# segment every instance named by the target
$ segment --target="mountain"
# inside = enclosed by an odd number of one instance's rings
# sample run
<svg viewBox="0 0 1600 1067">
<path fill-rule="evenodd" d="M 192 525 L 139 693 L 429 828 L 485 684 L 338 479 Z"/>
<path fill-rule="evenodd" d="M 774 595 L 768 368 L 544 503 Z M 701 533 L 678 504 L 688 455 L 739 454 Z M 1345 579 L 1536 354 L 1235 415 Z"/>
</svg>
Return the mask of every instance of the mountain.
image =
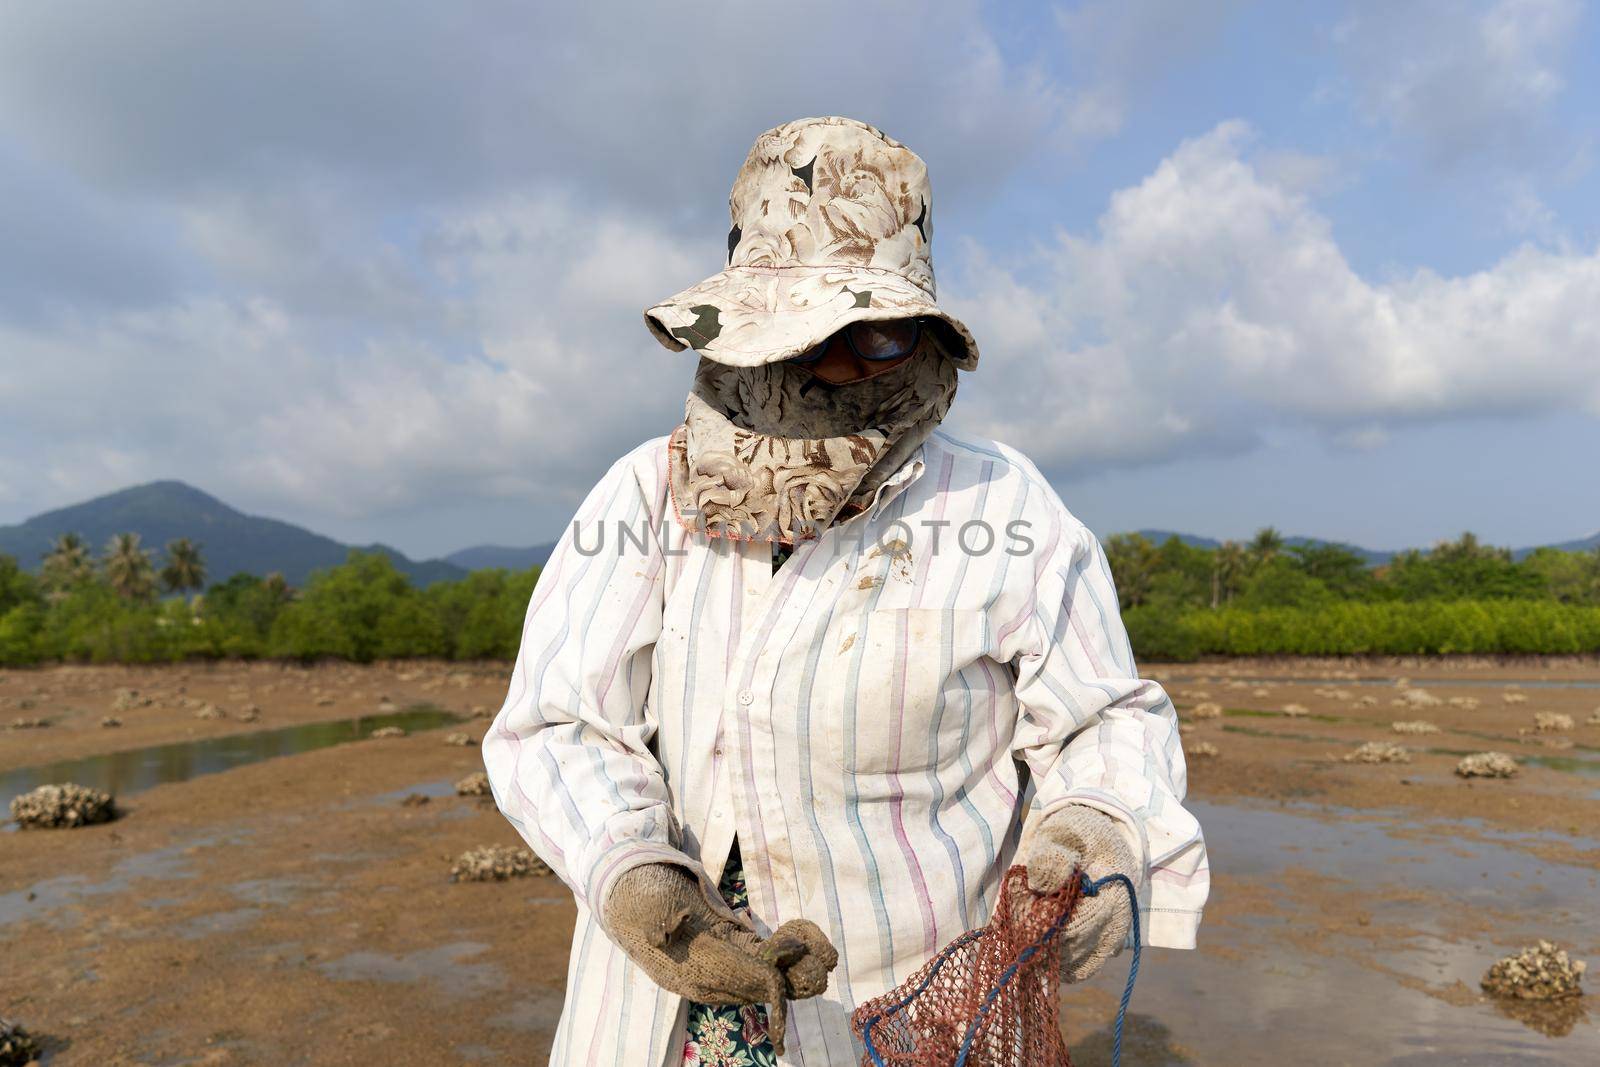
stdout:
<svg viewBox="0 0 1600 1067">
<path fill-rule="evenodd" d="M 1389 561 L 1396 553 L 1389 551 L 1373 550 L 1354 545 L 1298 536 L 1287 536 L 1283 539 L 1286 547 L 1323 544 L 1333 544 L 1345 548 L 1362 557 L 1369 566 L 1381 565 Z M 1168 530 L 1142 529 L 1135 532 L 1155 544 L 1160 545 L 1170 538 L 1175 537 L 1188 546 L 1209 550 L 1217 549 L 1223 543 L 1215 539 Z"/>
<path fill-rule="evenodd" d="M 209 582 L 219 582 L 240 571 L 260 575 L 279 570 L 292 585 L 303 585 L 312 570 L 342 563 L 353 546 L 382 553 L 418 585 L 458 579 L 471 570 L 490 568 L 521 570 L 546 564 L 554 543 L 522 547 L 482 545 L 461 549 L 441 559 L 417 561 L 382 543 L 360 546 L 347 545 L 286 522 L 244 514 L 204 492 L 177 480 L 164 480 L 126 489 L 34 517 L 14 526 L 0 526 L 0 554 L 14 556 L 24 569 L 36 572 L 59 533 L 78 532 L 97 554 L 116 532 L 138 532 L 145 547 L 159 552 L 169 540 L 185 536 L 200 544 Z M 1134 532 L 1159 545 L 1173 536 L 1193 547 L 1216 549 L 1219 540 L 1170 530 L 1145 529 Z M 1591 536 L 1550 546 L 1567 551 L 1590 551 L 1600 546 L 1600 532 Z M 1386 563 L 1395 553 L 1345 545 L 1372 565 Z M 1333 542 L 1303 537 L 1285 537 L 1287 546 Z M 1535 548 L 1516 549 L 1515 558 L 1522 559 Z"/>
<path fill-rule="evenodd" d="M 342 563 L 353 546 L 385 554 L 418 585 L 460 578 L 467 572 L 461 567 L 443 560 L 414 561 L 386 545 L 350 546 L 279 520 L 244 514 L 202 491 L 178 481 L 166 480 L 130 488 L 30 518 L 19 525 L 0 526 L 0 552 L 15 557 L 23 568 L 36 572 L 59 533 L 78 532 L 97 554 L 116 532 L 138 532 L 144 546 L 158 552 L 171 539 L 185 536 L 200 544 L 209 582 L 219 582 L 240 571 L 259 575 L 280 571 L 292 585 L 302 586 L 313 570 Z"/>
<path fill-rule="evenodd" d="M 1153 529 L 1141 529 L 1133 532 L 1136 536 L 1142 536 L 1157 546 L 1163 544 L 1168 540 L 1175 537 L 1182 543 L 1190 547 L 1212 550 L 1220 547 L 1221 542 L 1215 539 L 1173 531 Z"/>
<path fill-rule="evenodd" d="M 462 549 L 443 557 L 445 561 L 469 571 L 482 569 L 497 568 L 518 571 L 544 565 L 555 547 L 555 542 L 524 548 L 490 545 L 481 545 Z"/>
<path fill-rule="evenodd" d="M 1600 531 L 1588 537 L 1547 546 L 1556 549 L 1569 552 L 1586 552 L 1600 549 Z M 1513 555 L 1515 559 L 1520 560 L 1535 551 L 1536 547 L 1527 547 L 1514 550 Z"/>
</svg>

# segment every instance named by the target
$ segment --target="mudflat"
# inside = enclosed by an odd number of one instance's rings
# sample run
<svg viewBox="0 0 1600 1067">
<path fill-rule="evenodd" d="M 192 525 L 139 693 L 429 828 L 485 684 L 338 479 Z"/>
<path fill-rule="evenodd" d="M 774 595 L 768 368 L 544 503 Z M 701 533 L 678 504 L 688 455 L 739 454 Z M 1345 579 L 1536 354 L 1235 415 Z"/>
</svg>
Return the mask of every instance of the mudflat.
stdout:
<svg viewBox="0 0 1600 1067">
<path fill-rule="evenodd" d="M 446 743 L 453 732 L 478 742 L 504 696 L 510 665 L 403 662 L 360 667 L 227 664 L 149 668 L 60 667 L 0 673 L 0 802 L 47 767 L 120 781 L 118 821 L 75 830 L 0 832 L 0 1014 L 23 1022 L 54 1064 L 323 1064 L 544 1063 L 554 1033 L 575 911 L 569 892 L 552 877 L 452 884 L 450 865 L 467 848 L 521 842 L 487 799 L 455 796 L 453 782 L 482 767 L 477 746 Z M 1214 888 L 1196 952 L 1147 951 L 1135 994 L 1125 1056 L 1130 1064 L 1600 1062 L 1600 1031 L 1583 998 L 1550 1007 L 1507 1006 L 1481 996 L 1476 982 L 1493 960 L 1545 936 L 1585 959 L 1600 957 L 1600 661 L 1590 660 L 1441 660 L 1244 661 L 1146 666 L 1171 692 L 1185 725 L 1190 801 L 1208 835 Z M 1108 1062 L 1111 1021 L 1127 957 L 1064 997 L 1064 1022 L 1079 1065 Z M 1454 770 L 1465 754 L 1500 750 L 1520 764 L 1512 779 L 1460 778 Z M 1346 760 L 1366 742 L 1403 745 L 1395 763 Z M 369 736 L 380 724 L 404 722 L 405 736 Z"/>
</svg>

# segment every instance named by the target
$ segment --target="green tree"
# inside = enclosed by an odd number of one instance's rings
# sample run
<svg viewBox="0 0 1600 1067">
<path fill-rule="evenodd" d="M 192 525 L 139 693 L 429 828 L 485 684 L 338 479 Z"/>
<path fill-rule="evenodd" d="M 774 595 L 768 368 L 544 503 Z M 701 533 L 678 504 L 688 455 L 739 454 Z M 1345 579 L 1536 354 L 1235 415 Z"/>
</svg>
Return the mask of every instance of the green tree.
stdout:
<svg viewBox="0 0 1600 1067">
<path fill-rule="evenodd" d="M 1255 568 L 1246 582 L 1237 602 L 1240 606 L 1253 608 L 1288 607 L 1312 608 L 1330 603 L 1335 599 L 1323 581 L 1310 575 L 1290 556 L 1280 555 Z"/>
<path fill-rule="evenodd" d="M 181 594 L 191 590 L 198 591 L 204 588 L 206 573 L 205 565 L 198 545 L 184 537 L 169 541 L 165 547 L 166 563 L 161 572 L 161 583 L 166 590 Z"/>
<path fill-rule="evenodd" d="M 364 662 L 379 658 L 447 655 L 450 643 L 444 628 L 421 595 L 384 554 L 353 549 L 343 564 L 314 573 L 300 597 L 281 611 L 273 625 L 270 644 L 275 653 L 302 659 L 334 657 Z"/>
<path fill-rule="evenodd" d="M 1397 555 L 1379 577 L 1395 598 L 1406 600 L 1446 600 L 1545 596 L 1548 592 L 1545 576 L 1538 571 L 1514 563 L 1510 549 L 1483 545 L 1476 536 L 1468 532 L 1455 541 L 1442 541 L 1427 553 L 1411 550 Z"/>
<path fill-rule="evenodd" d="M 1136 533 L 1112 535 L 1104 544 L 1108 565 L 1117 588 L 1120 605 L 1124 610 L 1145 604 L 1156 577 L 1157 549 L 1145 536 Z"/>
<path fill-rule="evenodd" d="M 1249 559 L 1246 549 L 1237 542 L 1227 539 L 1213 553 L 1212 590 L 1211 604 L 1213 608 L 1233 601 L 1234 597 L 1241 589 L 1249 567 Z"/>
<path fill-rule="evenodd" d="M 16 559 L 8 555 L 0 554 L 0 616 L 21 605 L 39 605 L 42 600 L 38 580 L 21 569 Z"/>
<path fill-rule="evenodd" d="M 238 573 L 223 582 L 215 584 L 201 597 L 197 597 L 197 611 L 223 654 L 250 656 L 263 655 L 268 651 L 273 628 L 279 616 L 292 599 L 292 591 L 278 573 L 264 579 L 245 573 Z"/>
<path fill-rule="evenodd" d="M 1248 553 L 1253 566 L 1258 567 L 1271 562 L 1284 548 L 1284 538 L 1274 526 L 1267 526 L 1258 530 L 1248 547 Z"/>
<path fill-rule="evenodd" d="M 452 658 L 513 658 L 520 642 L 521 627 L 539 568 L 529 571 L 513 572 L 497 569 L 475 571 L 459 581 L 435 583 L 426 590 L 425 596 L 450 640 Z"/>
<path fill-rule="evenodd" d="M 1188 544 L 1175 536 L 1168 538 L 1155 552 L 1153 564 L 1153 576 L 1150 581 L 1146 603 L 1163 605 L 1175 608 L 1205 607 L 1209 602 L 1209 590 L 1213 565 L 1211 552 Z"/>
<path fill-rule="evenodd" d="M 1553 548 L 1540 548 L 1535 550 L 1519 564 L 1520 568 L 1536 576 L 1550 595 L 1562 603 L 1583 604 L 1600 604 L 1600 546 L 1585 552 L 1568 552 Z"/>
<path fill-rule="evenodd" d="M 1306 575 L 1321 582 L 1328 590 L 1340 598 L 1353 599 L 1360 598 L 1371 584 L 1373 578 L 1364 558 L 1346 546 L 1325 542 L 1314 542 L 1291 547 L 1289 551 L 1299 569 Z"/>
<path fill-rule="evenodd" d="M 41 579 L 53 598 L 61 596 L 74 587 L 94 578 L 94 564 L 89 546 L 79 534 L 69 532 L 58 535 L 50 551 L 42 557 Z"/>
<path fill-rule="evenodd" d="M 142 548 L 138 533 L 115 534 L 108 545 L 101 562 L 102 570 L 109 586 L 121 597 L 127 600 L 144 601 L 152 598 L 155 588 L 154 571 L 149 550 Z"/>
</svg>

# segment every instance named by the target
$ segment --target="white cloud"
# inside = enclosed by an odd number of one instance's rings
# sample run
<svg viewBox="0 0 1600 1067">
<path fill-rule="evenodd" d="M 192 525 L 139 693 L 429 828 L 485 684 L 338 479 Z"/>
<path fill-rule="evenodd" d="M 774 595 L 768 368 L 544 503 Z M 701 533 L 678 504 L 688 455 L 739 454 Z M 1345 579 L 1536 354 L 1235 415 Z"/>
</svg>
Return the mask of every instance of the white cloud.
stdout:
<svg viewBox="0 0 1600 1067">
<path fill-rule="evenodd" d="M 1339 25 L 1334 36 L 1351 74 L 1354 90 L 1367 115 L 1392 127 L 1397 135 L 1432 165 L 1452 168 L 1471 161 L 1479 165 L 1531 169 L 1548 163 L 1556 138 L 1547 110 L 1565 86 L 1563 67 L 1583 11 L 1579 0 L 1404 0 L 1394 3 L 1368 6 Z"/>
<path fill-rule="evenodd" d="M 24 236 L 0 310 L 0 497 L 19 515 L 154 477 L 182 476 L 244 508 L 350 523 L 466 501 L 532 500 L 547 533 L 612 457 L 679 420 L 693 357 L 660 349 L 641 325 L 642 308 L 721 265 L 724 192 L 753 137 L 768 124 L 809 113 L 855 113 L 914 145 L 931 163 L 944 218 L 984 204 L 1054 134 L 1088 140 L 1120 131 L 1149 88 L 1205 51 L 1238 2 L 1085 4 L 1062 17 L 1075 79 L 1059 83 L 1001 53 L 977 3 L 859 5 L 833 0 L 806 12 L 722 2 L 689 19 L 671 5 L 481 13 L 444 5 L 322 12 L 299 0 L 259 9 L 186 0 L 153 15 L 111 2 L 31 6 L 0 34 L 0 190 L 11 190 L 0 229 Z M 1112 195 L 1095 231 L 1063 234 L 1031 260 L 941 233 L 943 291 L 979 332 L 985 365 L 964 383 L 954 418 L 1022 446 L 1054 470 L 1252 448 L 1262 423 L 1312 424 L 1350 447 L 1378 447 L 1394 423 L 1476 411 L 1596 410 L 1596 257 L 1581 250 L 1520 248 L 1476 275 L 1373 281 L 1356 275 L 1312 201 L 1349 177 L 1287 145 L 1252 154 L 1246 126 L 1228 122 L 1180 147 L 1143 180 Z M 1379 115 L 1438 155 L 1503 145 L 1558 93 L 1566 4 L 1544 2 L 1508 23 L 1503 4 L 1475 20 L 1441 19 L 1441 55 L 1398 66 L 1378 15 L 1348 25 L 1345 44 Z M 1530 185 L 1507 208 L 1507 224 L 1548 237 L 1557 222 Z M 804 58 L 793 77 L 770 76 L 778 52 Z"/>
<path fill-rule="evenodd" d="M 692 358 L 664 351 L 646 332 L 642 308 L 693 279 L 695 264 L 648 219 L 578 210 L 567 197 L 504 199 L 446 221 L 427 241 L 429 285 L 455 293 L 440 302 L 457 344 L 410 335 L 401 322 L 349 324 L 263 298 L 235 301 L 207 298 L 149 311 L 84 317 L 46 329 L 0 326 L 0 345 L 9 367 L 0 380 L 0 408 L 16 414 L 7 431 L 50 443 L 35 480 L 72 500 L 181 467 L 187 477 L 235 502 L 355 517 L 446 499 L 536 494 L 560 510 L 617 453 L 679 420 Z"/>
<path fill-rule="evenodd" d="M 1379 444 L 1386 425 L 1478 413 L 1600 412 L 1600 251 L 1556 253 L 1522 245 L 1483 271 L 1451 278 L 1422 269 L 1407 277 L 1377 283 L 1357 275 L 1341 252 L 1328 222 L 1306 198 L 1266 179 L 1247 158 L 1250 129 L 1234 120 L 1184 143 L 1139 184 L 1116 192 L 1092 235 L 1062 234 L 1023 270 L 995 263 L 975 248 L 964 272 L 965 296 L 957 302 L 984 345 L 984 364 L 956 409 L 966 423 L 1021 447 L 1054 471 L 1251 448 L 1260 429 L 1277 422 L 1323 427 L 1333 440 L 1359 448 Z"/>
<path fill-rule="evenodd" d="M 34 477 L 68 500 L 181 468 L 186 476 L 246 507 L 358 518 L 458 499 L 539 499 L 555 524 L 606 462 L 679 420 L 692 357 L 659 349 L 639 320 L 643 306 L 716 268 L 644 214 L 588 209 L 563 193 L 500 197 L 441 219 L 419 244 L 415 270 L 437 301 L 432 330 L 407 330 L 404 322 L 351 323 L 266 298 L 190 300 L 152 311 L 85 316 L 50 328 L 0 327 L 0 347 L 14 366 L 0 380 L 0 408 L 17 414 L 8 432 L 51 442 Z M 1347 447 L 1379 447 L 1389 425 L 1471 412 L 1600 411 L 1600 254 L 1518 248 L 1484 271 L 1453 278 L 1426 271 L 1379 283 L 1358 276 L 1310 200 L 1254 168 L 1247 125 L 1231 121 L 1183 144 L 1139 183 L 1114 193 L 1093 234 L 1062 233 L 1030 262 L 996 261 L 978 244 L 946 248 L 944 296 L 974 327 L 984 351 L 982 368 L 964 381 L 953 420 L 1017 445 L 1055 472 L 1249 449 L 1269 425 L 1318 426 Z"/>
</svg>

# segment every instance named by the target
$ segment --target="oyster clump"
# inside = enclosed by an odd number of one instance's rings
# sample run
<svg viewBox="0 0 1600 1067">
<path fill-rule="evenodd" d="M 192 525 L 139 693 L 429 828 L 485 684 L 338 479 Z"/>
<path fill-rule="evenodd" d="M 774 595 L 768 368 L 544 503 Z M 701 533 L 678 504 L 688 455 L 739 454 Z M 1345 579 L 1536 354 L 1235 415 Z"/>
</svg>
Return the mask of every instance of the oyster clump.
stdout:
<svg viewBox="0 0 1600 1067">
<path fill-rule="evenodd" d="M 550 873 L 550 868 L 526 849 L 500 845 L 490 845 L 466 851 L 456 860 L 451 870 L 451 881 L 501 881 L 516 877 L 545 875 Z"/>
<path fill-rule="evenodd" d="M 1484 752 L 1466 756 L 1458 764 L 1455 770 L 1456 775 L 1466 778 L 1477 777 L 1500 778 L 1510 778 L 1517 774 L 1519 767 L 1515 760 L 1507 754 L 1499 752 Z"/>
<path fill-rule="evenodd" d="M 1544 1001 L 1581 996 L 1581 978 L 1586 969 L 1585 961 L 1570 959 L 1567 952 L 1549 941 L 1541 939 L 1537 944 L 1495 962 L 1488 970 L 1481 981 L 1482 990 L 1496 997 Z"/>
<path fill-rule="evenodd" d="M 1343 757 L 1343 762 L 1376 763 L 1408 763 L 1412 760 L 1410 751 L 1403 746 L 1385 741 L 1370 741 Z"/>
<path fill-rule="evenodd" d="M 455 793 L 460 796 L 489 796 L 492 792 L 488 777 L 484 771 L 474 772 L 459 780 L 454 785 Z"/>
<path fill-rule="evenodd" d="M 71 783 L 43 785 L 10 801 L 11 816 L 22 829 L 72 828 L 111 821 L 116 815 L 114 799 L 110 794 Z"/>
</svg>

